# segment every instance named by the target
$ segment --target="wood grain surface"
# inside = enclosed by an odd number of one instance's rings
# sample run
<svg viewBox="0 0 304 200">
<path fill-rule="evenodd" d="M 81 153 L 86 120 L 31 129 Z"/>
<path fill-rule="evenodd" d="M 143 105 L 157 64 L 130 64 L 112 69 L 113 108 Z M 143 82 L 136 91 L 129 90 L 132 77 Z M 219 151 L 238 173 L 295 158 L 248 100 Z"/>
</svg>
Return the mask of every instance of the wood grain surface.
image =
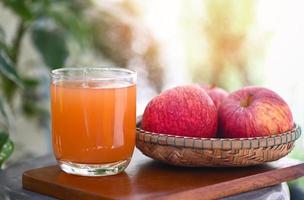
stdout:
<svg viewBox="0 0 304 200">
<path fill-rule="evenodd" d="M 229 196 L 236 194 L 250 191 L 269 186 L 273 186 L 282 182 L 288 181 L 302 177 L 304 174 L 304 164 L 297 165 L 288 167 L 269 171 L 258 174 L 248 176 L 212 185 L 207 186 L 200 188 L 190 190 L 167 195 L 156 199 L 162 200 L 160 199 L 173 200 L 192 199 L 196 197 L 198 199 L 217 199 Z"/>
<path fill-rule="evenodd" d="M 286 158 L 267 164 L 253 167 L 233 168 L 201 168 L 177 167 L 168 165 L 152 160 L 137 153 L 132 160 L 130 165 L 125 172 L 117 175 L 104 177 L 84 177 L 66 174 L 60 170 L 58 166 L 52 166 L 26 171 L 23 175 L 22 183 L 25 189 L 62 199 L 153 199 L 157 198 L 164 199 L 214 199 L 257 189 L 280 183 L 289 180 L 297 178 L 304 175 L 304 164 L 296 165 L 297 163 Z"/>
</svg>

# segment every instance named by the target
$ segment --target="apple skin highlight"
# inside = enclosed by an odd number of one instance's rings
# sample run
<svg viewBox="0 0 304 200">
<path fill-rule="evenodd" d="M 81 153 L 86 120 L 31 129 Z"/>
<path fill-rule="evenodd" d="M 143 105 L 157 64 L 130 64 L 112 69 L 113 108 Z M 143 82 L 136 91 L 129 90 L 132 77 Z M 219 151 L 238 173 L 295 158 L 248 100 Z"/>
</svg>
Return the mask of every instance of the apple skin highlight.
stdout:
<svg viewBox="0 0 304 200">
<path fill-rule="evenodd" d="M 218 119 L 217 110 L 212 100 L 204 89 L 196 85 L 189 85 L 185 86 L 181 86 L 170 89 L 163 92 L 159 95 L 153 98 L 147 105 L 142 118 L 142 128 L 147 131 L 164 134 L 181 136 L 196 137 L 209 138 L 216 137 L 216 133 L 218 124 Z"/>
<path fill-rule="evenodd" d="M 286 102 L 276 93 L 266 88 L 260 87 L 246 87 L 230 94 L 221 105 L 219 109 L 219 136 L 226 138 L 239 138 L 256 137 L 273 135 L 285 132 L 291 130 L 294 125 L 292 114 L 290 109 Z"/>
</svg>

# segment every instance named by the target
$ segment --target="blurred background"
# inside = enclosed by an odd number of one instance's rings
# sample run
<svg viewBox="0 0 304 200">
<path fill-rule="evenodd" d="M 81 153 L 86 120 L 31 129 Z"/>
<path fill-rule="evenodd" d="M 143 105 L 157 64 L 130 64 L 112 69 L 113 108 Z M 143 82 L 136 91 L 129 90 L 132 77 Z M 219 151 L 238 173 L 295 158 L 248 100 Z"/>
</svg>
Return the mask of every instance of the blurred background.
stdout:
<svg viewBox="0 0 304 200">
<path fill-rule="evenodd" d="M 205 83 L 218 85 L 229 91 L 233 91 L 245 85 L 260 85 L 268 87 L 281 95 L 289 104 L 293 112 L 295 121 L 304 126 L 304 82 L 302 77 L 304 65 L 303 53 L 304 49 L 304 3 L 300 0 L 289 1 L 285 0 L 277 1 L 195 0 L 155 1 L 141 0 L 65 0 L 0 0 L 0 166 L 9 157 L 6 166 L 17 161 L 50 153 L 49 74 L 50 70 L 64 66 L 76 67 L 93 66 L 120 66 L 138 71 L 138 114 L 142 113 L 147 102 L 154 96 L 163 90 L 177 85 L 189 83 Z M 289 157 L 304 160 L 304 139 L 296 144 L 296 148 Z M 304 180 L 300 179 L 290 184 L 304 188 Z"/>
</svg>

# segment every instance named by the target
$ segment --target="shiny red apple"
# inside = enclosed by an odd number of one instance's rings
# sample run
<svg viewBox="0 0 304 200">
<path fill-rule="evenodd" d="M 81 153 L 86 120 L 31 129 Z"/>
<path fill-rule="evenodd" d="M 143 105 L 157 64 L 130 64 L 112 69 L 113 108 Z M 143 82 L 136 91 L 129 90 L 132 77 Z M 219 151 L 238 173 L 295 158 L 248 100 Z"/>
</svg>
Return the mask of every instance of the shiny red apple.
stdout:
<svg viewBox="0 0 304 200">
<path fill-rule="evenodd" d="M 234 138 L 255 137 L 272 135 L 282 133 L 292 129 L 294 125 L 292 114 L 290 109 L 286 102 L 276 93 L 268 89 L 261 87 L 246 87 L 230 94 L 221 105 L 218 113 L 219 115 L 219 132 L 221 137 L 230 138 Z"/>
<path fill-rule="evenodd" d="M 202 85 L 202 88 L 206 90 L 207 94 L 210 96 L 214 103 L 217 109 L 219 109 L 219 108 L 221 104 L 224 100 L 229 94 L 228 92 L 221 88 L 210 85 Z"/>
<path fill-rule="evenodd" d="M 217 126 L 218 122 L 217 117 L 217 110 L 212 100 L 204 90 L 198 86 L 194 85 L 188 85 L 186 86 L 181 86 L 166 90 L 159 95 L 155 97 L 150 101 L 145 109 L 142 120 L 142 129 L 152 132 L 173 135 L 196 137 L 203 137 L 208 138 L 216 136 Z"/>
</svg>

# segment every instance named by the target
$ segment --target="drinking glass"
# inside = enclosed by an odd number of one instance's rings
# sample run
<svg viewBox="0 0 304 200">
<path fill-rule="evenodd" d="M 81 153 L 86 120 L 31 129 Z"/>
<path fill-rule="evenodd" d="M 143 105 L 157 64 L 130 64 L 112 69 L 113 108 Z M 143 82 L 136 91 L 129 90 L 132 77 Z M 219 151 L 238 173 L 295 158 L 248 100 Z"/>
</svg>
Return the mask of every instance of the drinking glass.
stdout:
<svg viewBox="0 0 304 200">
<path fill-rule="evenodd" d="M 135 144 L 136 118 L 136 72 L 130 70 L 119 68 L 62 68 L 51 71 L 51 83 L 50 87 L 51 101 L 52 141 L 53 151 L 55 156 L 61 169 L 67 173 L 86 176 L 100 176 L 117 174 L 125 169 L 128 165 L 132 156 Z"/>
</svg>

